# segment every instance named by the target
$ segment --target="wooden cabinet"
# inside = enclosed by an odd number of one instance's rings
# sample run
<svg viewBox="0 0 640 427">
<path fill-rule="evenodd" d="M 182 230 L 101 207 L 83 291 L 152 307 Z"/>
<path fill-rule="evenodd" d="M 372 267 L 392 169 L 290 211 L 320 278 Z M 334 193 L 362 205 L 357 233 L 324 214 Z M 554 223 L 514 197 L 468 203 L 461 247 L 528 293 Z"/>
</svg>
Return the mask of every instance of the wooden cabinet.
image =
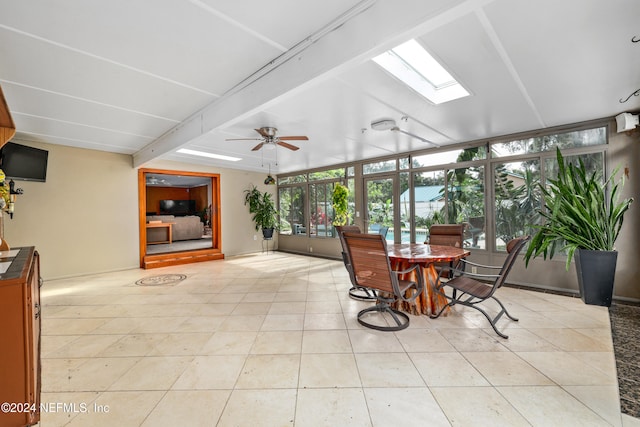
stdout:
<svg viewBox="0 0 640 427">
<path fill-rule="evenodd" d="M 40 360 L 40 287 L 39 256 L 32 246 L 0 252 L 0 405 L 0 427 L 27 426 L 40 422 L 40 387 L 41 383 Z"/>
</svg>

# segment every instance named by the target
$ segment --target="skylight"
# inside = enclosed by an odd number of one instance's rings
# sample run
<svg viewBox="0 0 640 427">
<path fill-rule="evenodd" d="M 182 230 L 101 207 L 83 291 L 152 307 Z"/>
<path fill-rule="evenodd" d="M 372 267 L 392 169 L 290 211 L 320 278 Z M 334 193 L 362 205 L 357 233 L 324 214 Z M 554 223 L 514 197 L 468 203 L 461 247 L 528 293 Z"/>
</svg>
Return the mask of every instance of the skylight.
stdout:
<svg viewBox="0 0 640 427">
<path fill-rule="evenodd" d="M 192 155 L 211 158 L 216 159 L 230 161 L 238 161 L 242 159 L 240 158 L 234 157 L 205 152 L 195 150 L 187 149 L 180 149 L 176 151 L 179 153 Z"/>
<path fill-rule="evenodd" d="M 454 79 L 418 42 L 412 39 L 374 58 L 372 60 L 434 104 L 439 104 L 463 97 L 469 96 L 469 92 L 464 89 L 461 84 Z"/>
</svg>

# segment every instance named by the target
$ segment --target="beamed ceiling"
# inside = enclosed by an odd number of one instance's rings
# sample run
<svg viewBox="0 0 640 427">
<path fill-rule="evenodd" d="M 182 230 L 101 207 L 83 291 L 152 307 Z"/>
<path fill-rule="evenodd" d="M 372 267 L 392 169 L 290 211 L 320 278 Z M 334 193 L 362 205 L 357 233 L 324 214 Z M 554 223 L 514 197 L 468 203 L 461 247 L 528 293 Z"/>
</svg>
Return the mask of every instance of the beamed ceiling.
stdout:
<svg viewBox="0 0 640 427">
<path fill-rule="evenodd" d="M 14 141 L 37 141 L 128 154 L 135 168 L 162 159 L 256 171 L 289 172 L 435 147 L 451 145 L 491 137 L 614 116 L 620 112 L 640 110 L 640 97 L 634 95 L 625 103 L 619 102 L 640 88 L 640 22 L 640 3 L 636 0 L 363 0 L 327 0 L 320 2 L 288 0 L 189 0 L 81 0 L 61 2 L 0 0 L 0 82 L 18 130 Z M 472 94 L 468 97 L 438 105 L 431 104 L 374 63 L 371 58 L 414 37 Z M 257 138 L 256 127 L 276 127 L 281 135 L 307 135 L 308 141 L 288 141 L 301 149 L 252 150 L 257 141 L 225 141 L 231 138 Z M 400 132 L 371 130 L 370 122 L 382 118 L 394 119 L 399 127 L 420 139 Z M 201 158 L 175 152 L 183 148 L 242 158 L 237 162 Z"/>
</svg>

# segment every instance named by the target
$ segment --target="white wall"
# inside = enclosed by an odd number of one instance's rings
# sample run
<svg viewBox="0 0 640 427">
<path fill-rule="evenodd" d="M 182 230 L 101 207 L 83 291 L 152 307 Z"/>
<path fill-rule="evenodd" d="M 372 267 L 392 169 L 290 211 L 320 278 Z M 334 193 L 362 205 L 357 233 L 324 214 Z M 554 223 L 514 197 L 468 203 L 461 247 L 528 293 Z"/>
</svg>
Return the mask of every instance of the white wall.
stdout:
<svg viewBox="0 0 640 427">
<path fill-rule="evenodd" d="M 16 181 L 16 187 L 24 189 L 24 194 L 17 197 L 13 220 L 5 213 L 5 238 L 12 247 L 35 246 L 41 255 L 42 276 L 45 280 L 139 267 L 137 169 L 132 168 L 131 156 L 27 141 L 14 140 L 18 143 L 48 150 L 49 158 L 46 183 Z M 226 256 L 261 251 L 261 239 L 253 241 L 254 229 L 247 209 L 243 204 L 243 190 L 253 182 L 262 184 L 263 174 L 217 168 L 209 168 L 171 162 L 153 162 L 144 167 L 215 173 L 220 174 L 222 207 L 222 251 Z"/>
</svg>

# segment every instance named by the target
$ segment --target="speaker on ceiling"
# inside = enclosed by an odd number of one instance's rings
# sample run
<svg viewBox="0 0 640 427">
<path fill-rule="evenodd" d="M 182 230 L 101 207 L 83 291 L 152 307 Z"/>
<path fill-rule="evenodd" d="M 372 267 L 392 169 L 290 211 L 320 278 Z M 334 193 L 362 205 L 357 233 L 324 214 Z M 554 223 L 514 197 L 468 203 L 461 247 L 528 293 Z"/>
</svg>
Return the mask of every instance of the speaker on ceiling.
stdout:
<svg viewBox="0 0 640 427">
<path fill-rule="evenodd" d="M 639 116 L 628 113 L 621 113 L 615 117 L 617 125 L 617 132 L 619 133 L 627 131 L 632 130 L 639 124 Z"/>
</svg>

